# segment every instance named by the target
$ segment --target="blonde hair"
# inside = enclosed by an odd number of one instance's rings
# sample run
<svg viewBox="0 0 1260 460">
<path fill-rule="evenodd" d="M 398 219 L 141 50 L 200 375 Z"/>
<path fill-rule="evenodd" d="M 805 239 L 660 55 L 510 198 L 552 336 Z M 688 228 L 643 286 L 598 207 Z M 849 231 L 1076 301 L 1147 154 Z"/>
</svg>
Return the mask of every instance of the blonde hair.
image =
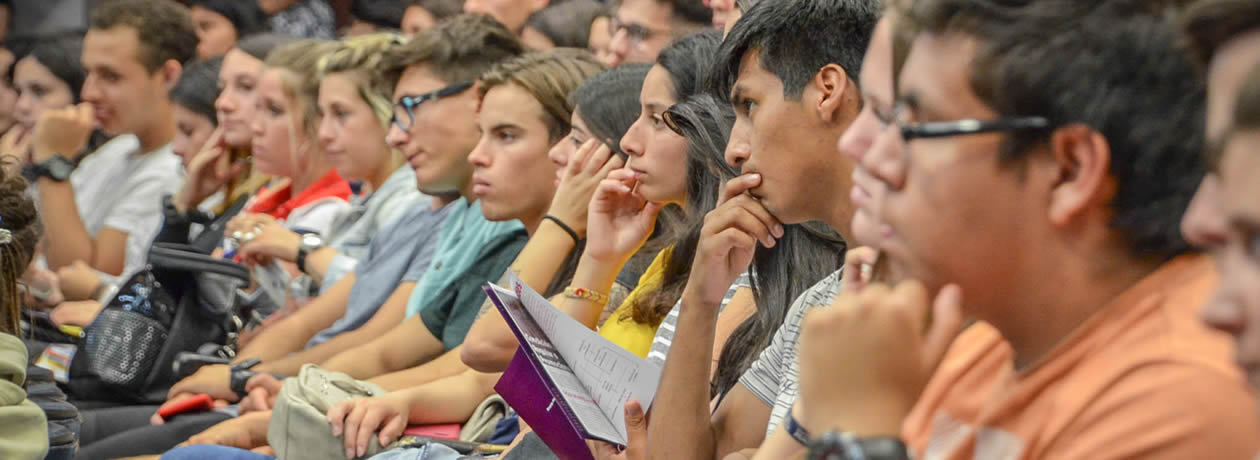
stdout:
<svg viewBox="0 0 1260 460">
<path fill-rule="evenodd" d="M 318 80 L 322 80 L 329 75 L 343 73 L 350 77 L 355 84 L 362 100 L 370 106 L 380 122 L 387 126 L 393 115 L 391 96 L 393 91 L 392 84 L 379 70 L 388 50 L 406 43 L 406 37 L 392 32 L 384 32 L 353 37 L 345 39 L 336 48 L 321 58 L 318 63 Z"/>
<path fill-rule="evenodd" d="M 323 165 L 326 159 L 321 156 L 323 151 L 318 144 L 318 112 L 319 64 L 323 56 L 333 51 L 340 45 L 334 41 L 304 40 L 299 42 L 283 46 L 273 51 L 264 62 L 264 68 L 282 70 L 281 75 L 282 88 L 286 96 L 293 100 L 302 120 L 301 127 L 306 133 L 306 141 L 299 145 L 296 142 L 296 127 L 290 124 L 290 154 L 293 159 L 293 166 L 298 168 L 311 165 Z M 302 174 L 298 171 L 293 171 L 293 179 Z M 313 154 L 320 157 L 303 156 Z"/>
<path fill-rule="evenodd" d="M 482 75 L 478 94 L 483 98 L 488 91 L 498 86 L 515 85 L 525 90 L 541 105 L 546 116 L 544 120 L 553 143 L 568 134 L 573 106 L 568 97 L 588 79 L 606 69 L 605 65 L 601 63 L 588 51 L 570 48 L 557 48 L 549 51 L 531 52 L 498 64 Z"/>
</svg>

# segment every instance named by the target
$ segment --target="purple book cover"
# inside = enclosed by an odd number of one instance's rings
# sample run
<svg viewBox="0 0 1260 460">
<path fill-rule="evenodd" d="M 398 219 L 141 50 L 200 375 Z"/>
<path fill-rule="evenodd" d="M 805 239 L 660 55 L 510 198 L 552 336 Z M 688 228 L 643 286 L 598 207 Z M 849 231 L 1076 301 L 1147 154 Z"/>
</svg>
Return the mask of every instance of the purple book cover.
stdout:
<svg viewBox="0 0 1260 460">
<path fill-rule="evenodd" d="M 530 426 L 560 460 L 594 460 L 578 422 L 570 413 L 566 404 L 545 374 L 523 346 L 517 351 L 509 366 L 494 388 Z"/>
</svg>

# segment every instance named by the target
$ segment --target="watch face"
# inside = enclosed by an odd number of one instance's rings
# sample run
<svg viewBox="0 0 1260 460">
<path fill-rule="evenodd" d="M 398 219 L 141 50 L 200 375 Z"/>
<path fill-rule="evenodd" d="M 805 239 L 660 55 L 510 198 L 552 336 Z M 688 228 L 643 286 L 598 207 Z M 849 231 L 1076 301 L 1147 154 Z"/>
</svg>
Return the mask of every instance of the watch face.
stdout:
<svg viewBox="0 0 1260 460">
<path fill-rule="evenodd" d="M 53 179 L 61 181 L 68 179 L 74 168 L 74 165 L 60 157 L 54 157 L 54 159 L 48 163 L 48 170 L 49 174 Z"/>
<path fill-rule="evenodd" d="M 311 233 L 307 233 L 309 234 L 304 234 L 301 241 L 304 246 L 311 248 L 320 246 L 322 243 L 321 237 L 317 234 Z"/>
</svg>

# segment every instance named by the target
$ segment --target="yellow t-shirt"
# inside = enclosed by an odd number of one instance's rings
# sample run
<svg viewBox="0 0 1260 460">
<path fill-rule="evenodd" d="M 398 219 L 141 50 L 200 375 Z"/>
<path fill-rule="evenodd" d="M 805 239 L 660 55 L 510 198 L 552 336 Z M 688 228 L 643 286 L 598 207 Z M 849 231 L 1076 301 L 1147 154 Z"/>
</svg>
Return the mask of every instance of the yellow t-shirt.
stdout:
<svg viewBox="0 0 1260 460">
<path fill-rule="evenodd" d="M 611 315 L 598 332 L 601 336 L 641 357 L 646 357 L 650 350 L 660 321 L 651 324 L 642 324 L 634 322 L 630 312 L 638 298 L 660 288 L 663 282 L 665 267 L 672 253 L 672 246 L 661 251 L 642 275 L 637 286 Z"/>
</svg>

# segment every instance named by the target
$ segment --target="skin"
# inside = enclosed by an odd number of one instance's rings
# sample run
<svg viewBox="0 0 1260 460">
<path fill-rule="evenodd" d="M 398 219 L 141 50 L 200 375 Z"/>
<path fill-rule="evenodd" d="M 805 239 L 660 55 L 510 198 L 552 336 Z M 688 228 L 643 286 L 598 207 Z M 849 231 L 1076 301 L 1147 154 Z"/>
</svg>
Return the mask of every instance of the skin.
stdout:
<svg viewBox="0 0 1260 460">
<path fill-rule="evenodd" d="M 218 13 L 200 6 L 192 6 L 189 11 L 192 20 L 199 40 L 197 51 L 198 58 L 203 59 L 223 55 L 234 47 L 239 37 L 235 27 L 228 18 Z"/>
<path fill-rule="evenodd" d="M 172 149 L 174 153 L 182 158 L 185 166 L 189 165 L 194 157 L 206 143 L 216 128 L 213 121 L 200 114 L 187 109 L 179 105 L 175 105 L 173 111 L 175 117 L 176 129 L 175 137 L 172 141 Z"/>
<path fill-rule="evenodd" d="M 394 160 L 395 155 L 384 141 L 388 126 L 378 118 L 369 105 L 359 94 L 359 86 L 354 75 L 349 73 L 335 73 L 324 77 L 320 84 L 318 100 L 321 119 L 318 129 L 318 137 L 325 150 L 329 160 L 342 176 L 350 180 L 366 180 L 374 189 L 379 187 L 401 163 Z"/>
<path fill-rule="evenodd" d="M 467 155 L 476 145 L 480 137 L 475 120 L 478 102 L 475 90 L 471 88 L 457 95 L 427 102 L 415 109 L 415 121 L 406 133 L 391 124 L 387 137 L 389 144 L 402 151 L 415 170 L 422 191 L 428 194 L 465 193 L 471 197 L 471 182 L 472 166 L 467 160 Z M 398 102 L 403 96 L 418 96 L 446 87 L 448 83 L 438 78 L 425 65 L 410 67 L 401 75 L 395 94 L 395 108 L 397 115 L 406 121 L 407 117 Z"/>
<path fill-rule="evenodd" d="M 588 41 L 588 50 L 595 54 L 605 53 L 612 39 L 611 22 L 611 18 L 602 16 L 596 18 L 591 22 Z"/>
<path fill-rule="evenodd" d="M 664 112 L 677 101 L 673 95 L 674 90 L 668 71 L 656 64 L 647 74 L 640 94 L 641 114 L 622 138 L 621 147 L 629 156 L 626 168 L 634 172 L 637 183 L 637 192 L 650 202 L 681 202 L 685 196 L 686 176 L 678 173 L 680 166 L 686 164 L 687 140 L 669 129 L 663 119 Z"/>
<path fill-rule="evenodd" d="M 874 207 L 884 190 L 881 184 L 861 165 L 879 134 L 889 126 L 894 98 L 892 82 L 891 24 L 885 19 L 878 24 L 865 57 L 860 76 L 863 103 L 863 107 L 849 128 L 840 139 L 837 146 L 839 151 L 853 160 L 855 166 L 851 175 L 853 183 L 849 196 L 857 208 L 853 217 L 851 232 L 860 245 L 878 245 L 882 226 L 877 220 L 878 210 Z M 900 150 L 901 144 L 893 144 L 888 149 Z"/>
<path fill-rule="evenodd" d="M 259 81 L 256 103 L 256 114 L 251 125 L 253 136 L 251 147 L 255 166 L 260 172 L 275 176 L 290 177 L 296 174 L 296 165 L 291 161 L 298 148 L 308 143 L 307 133 L 301 128 L 302 122 L 301 114 L 293 100 L 287 96 L 284 90 L 282 70 L 270 69 L 263 72 Z"/>
<path fill-rule="evenodd" d="M 233 147 L 249 147 L 253 135 L 250 128 L 256 109 L 256 92 L 263 65 L 262 61 L 239 49 L 232 49 L 225 55 L 220 72 L 218 81 L 221 92 L 215 102 L 216 117 L 223 132 L 223 143 Z"/>
<path fill-rule="evenodd" d="M 703 4 L 712 10 L 713 14 L 712 22 L 714 27 L 719 30 L 726 30 L 729 24 L 733 24 L 738 17 L 732 17 L 733 12 L 737 10 L 735 0 L 703 0 Z"/>
<path fill-rule="evenodd" d="M 646 40 L 636 41 L 630 37 L 626 29 L 613 30 L 606 52 L 599 56 L 611 67 L 626 63 L 653 63 L 660 52 L 673 40 L 673 9 L 668 3 L 655 0 L 624 0 L 617 9 L 616 16 L 620 23 L 628 25 L 633 24 L 650 30 L 651 34 Z"/>
<path fill-rule="evenodd" d="M 174 129 L 170 121 L 168 92 L 178 79 L 180 72 L 180 64 L 170 61 L 152 73 L 140 61 L 140 41 L 136 30 L 125 25 L 110 29 L 90 29 L 85 37 L 82 62 L 88 73 L 81 94 L 83 101 L 93 104 L 95 119 L 101 129 L 111 136 L 128 133 L 138 135 L 143 151 L 151 151 L 169 141 Z"/>
<path fill-rule="evenodd" d="M 401 25 L 402 32 L 409 38 L 413 38 L 421 32 L 431 27 L 437 22 L 433 15 L 423 8 L 418 6 L 410 6 L 405 10 Z"/>
<path fill-rule="evenodd" d="M 57 109 L 69 106 L 74 102 L 73 90 L 63 81 L 58 78 L 46 67 L 33 56 L 28 56 L 17 62 L 14 73 L 14 82 L 18 92 L 18 97 L 15 107 L 16 118 L 19 126 L 28 131 L 34 128 L 35 124 L 46 109 Z"/>
<path fill-rule="evenodd" d="M 472 192 L 481 203 L 483 214 L 490 220 L 496 221 L 518 216 L 525 222 L 536 222 L 541 220 L 555 194 L 557 169 L 554 164 L 544 159 L 553 144 L 544 121 L 545 115 L 542 105 L 528 92 L 515 84 L 495 86 L 485 94 L 478 118 L 481 140 L 467 158 L 474 168 Z"/>
<path fill-rule="evenodd" d="M 1260 278 L 1260 199 L 1260 182 L 1253 180 L 1260 171 L 1260 157 L 1255 154 L 1260 147 L 1260 131 L 1249 130 L 1234 135 L 1228 142 L 1222 160 L 1220 177 L 1222 205 L 1227 226 L 1224 244 L 1216 248 L 1215 256 L 1222 275 L 1214 296 L 1203 313 L 1203 319 L 1210 326 L 1231 335 L 1235 339 L 1236 362 L 1243 370 L 1252 387 L 1260 387 L 1260 328 L 1254 326 L 1260 322 L 1260 289 L 1255 281 Z"/>
</svg>

